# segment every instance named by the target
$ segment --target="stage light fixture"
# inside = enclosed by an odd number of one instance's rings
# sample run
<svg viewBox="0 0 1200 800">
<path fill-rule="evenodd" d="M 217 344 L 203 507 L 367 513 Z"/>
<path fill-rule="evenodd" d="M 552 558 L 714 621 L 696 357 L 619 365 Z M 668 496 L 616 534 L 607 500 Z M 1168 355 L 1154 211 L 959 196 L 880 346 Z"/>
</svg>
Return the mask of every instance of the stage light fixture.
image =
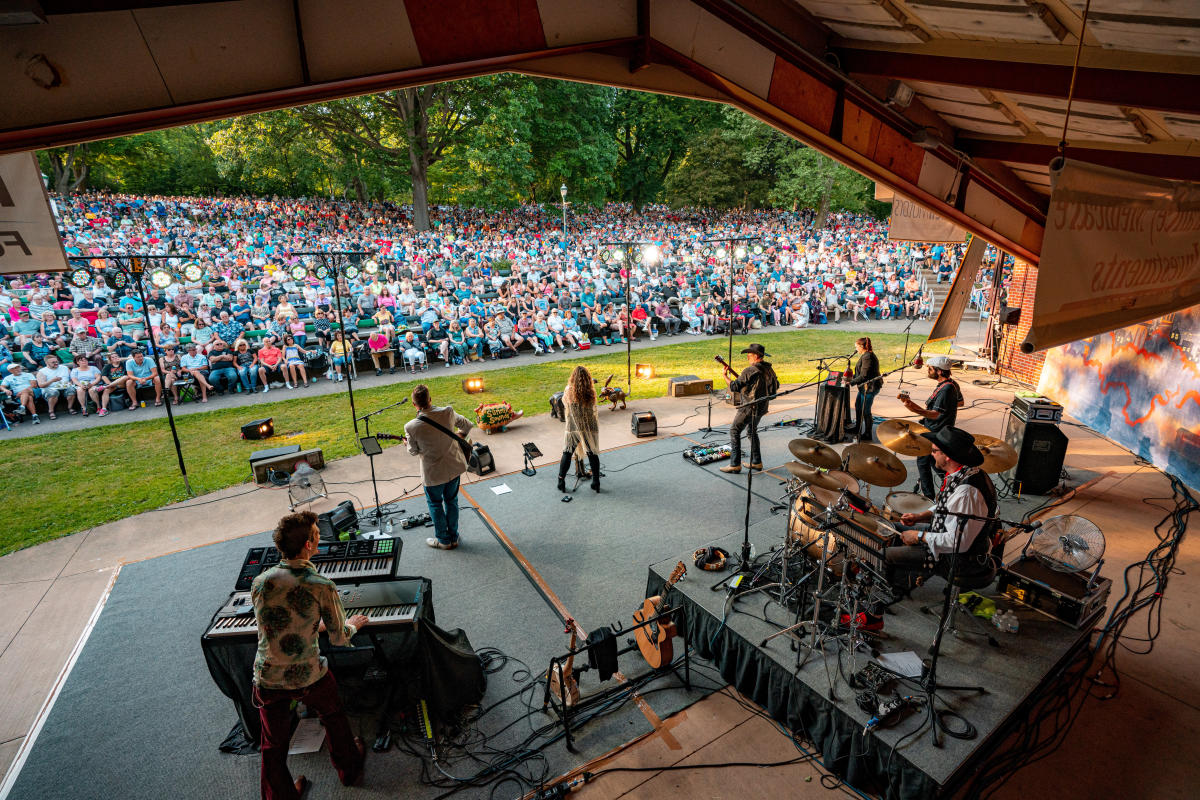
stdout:
<svg viewBox="0 0 1200 800">
<path fill-rule="evenodd" d="M 170 286 L 173 282 L 174 278 L 170 272 L 162 268 L 158 268 L 151 272 L 149 278 L 152 285 L 157 288 L 164 289 Z"/>
<path fill-rule="evenodd" d="M 756 244 L 753 249 L 753 253 L 756 255 L 761 255 L 763 252 L 763 248 L 761 244 Z"/>
<path fill-rule="evenodd" d="M 323 264 L 316 268 L 315 273 L 317 278 L 321 280 L 325 280 L 329 274 L 329 269 Z"/>
<path fill-rule="evenodd" d="M 648 364 L 635 364 L 635 377 L 642 379 L 649 379 L 654 377 L 654 369 L 652 365 Z"/>
<path fill-rule="evenodd" d="M 369 259 L 363 263 L 363 269 L 366 274 L 371 275 L 375 275 L 379 270 L 379 265 L 377 261 L 373 259 Z"/>
<path fill-rule="evenodd" d="M 710 257 L 713 253 L 712 247 L 705 247 L 702 252 L 705 257 Z"/>
<path fill-rule="evenodd" d="M 480 377 L 473 377 L 462 380 L 462 387 L 464 392 L 469 394 L 482 393 L 485 388 L 484 380 Z"/>
<path fill-rule="evenodd" d="M 617 263 L 623 262 L 625 258 L 625 254 L 624 250 L 620 249 L 612 249 L 610 258 L 612 262 Z"/>
<path fill-rule="evenodd" d="M 103 274 L 104 279 L 109 288 L 118 291 L 124 290 L 128 284 L 128 279 L 125 273 L 116 268 L 106 268 Z"/>
<path fill-rule="evenodd" d="M 252 421 L 241 426 L 241 438 L 248 440 L 259 440 L 269 438 L 273 435 L 274 431 L 273 424 L 273 418 L 266 418 Z"/>
<path fill-rule="evenodd" d="M 661 251 L 657 245 L 649 245 L 643 249 L 642 254 L 644 263 L 648 265 L 653 266 L 659 263 L 662 256 Z"/>
<path fill-rule="evenodd" d="M 745 247 L 740 246 L 735 249 L 734 254 L 736 259 L 740 261 L 745 259 L 747 255 L 747 251 Z"/>
<path fill-rule="evenodd" d="M 307 274 L 307 268 L 302 264 L 296 264 L 291 269 L 290 274 L 293 279 L 299 281 L 304 279 Z"/>
<path fill-rule="evenodd" d="M 344 272 L 346 278 L 352 280 L 358 277 L 359 273 L 359 269 L 355 266 L 351 264 L 345 267 Z"/>
<path fill-rule="evenodd" d="M 715 254 L 718 259 L 723 259 L 727 256 L 727 252 L 724 247 L 720 247 L 716 250 Z"/>
<path fill-rule="evenodd" d="M 70 283 L 77 288 L 85 288 L 91 285 L 92 276 L 89 270 L 83 268 L 79 268 L 72 271 L 70 275 Z"/>
<path fill-rule="evenodd" d="M 183 265 L 182 272 L 185 278 L 190 282 L 195 282 L 200 280 L 203 275 L 203 271 L 199 264 L 192 262 L 188 262 Z"/>
</svg>

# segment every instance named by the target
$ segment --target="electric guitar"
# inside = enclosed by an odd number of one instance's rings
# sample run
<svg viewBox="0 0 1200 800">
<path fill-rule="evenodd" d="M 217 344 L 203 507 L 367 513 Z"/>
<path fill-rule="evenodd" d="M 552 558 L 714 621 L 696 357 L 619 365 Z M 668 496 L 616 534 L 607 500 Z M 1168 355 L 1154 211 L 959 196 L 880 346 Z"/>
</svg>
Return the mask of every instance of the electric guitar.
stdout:
<svg viewBox="0 0 1200 800">
<path fill-rule="evenodd" d="M 566 622 L 564 633 L 570 633 L 570 641 L 568 649 L 571 653 L 564 665 L 555 662 L 548 676 L 548 684 L 551 697 L 563 700 L 566 707 L 572 707 L 580 701 L 580 692 L 576 681 L 572 673 L 573 668 L 574 652 L 577 642 L 577 631 L 575 621 L 569 618 Z"/>
<path fill-rule="evenodd" d="M 634 629 L 637 644 L 644 658 L 651 667 L 657 670 L 669 665 L 673 659 L 673 649 L 672 640 L 677 634 L 677 626 L 673 620 L 659 620 Z M 633 614 L 633 621 L 637 626 L 671 608 L 664 600 L 672 586 L 687 573 L 684 563 L 680 560 L 670 575 L 660 595 L 647 598 L 644 602 L 642 608 Z"/>
<path fill-rule="evenodd" d="M 720 356 L 718 355 L 713 358 L 732 374 L 733 378 L 736 379 L 739 377 L 739 373 Z M 744 393 L 731 391 L 731 398 L 734 405 L 741 405 L 746 402 L 746 397 Z"/>
</svg>

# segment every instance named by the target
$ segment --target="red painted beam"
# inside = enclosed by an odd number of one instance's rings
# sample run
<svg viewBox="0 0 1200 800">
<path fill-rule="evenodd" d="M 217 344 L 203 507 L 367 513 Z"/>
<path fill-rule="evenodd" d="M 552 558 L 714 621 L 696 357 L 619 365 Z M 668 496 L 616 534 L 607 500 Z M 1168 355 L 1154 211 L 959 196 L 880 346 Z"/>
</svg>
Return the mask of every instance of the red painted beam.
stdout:
<svg viewBox="0 0 1200 800">
<path fill-rule="evenodd" d="M 1151 176 L 1183 180 L 1200 181 L 1200 157 L 1166 154 L 1067 146 L 1066 153 L 1069 158 Z M 975 159 L 992 159 L 1025 164 L 1048 165 L 1057 155 L 1056 145 L 994 139 L 963 138 L 956 139 L 956 146 Z"/>
<path fill-rule="evenodd" d="M 848 48 L 837 50 L 841 65 L 847 73 L 936 83 L 1042 96 L 1065 98 L 1070 84 L 1072 66 L 938 56 Z M 1200 113 L 1200 75 L 1079 67 L 1074 97 L 1078 100 L 1166 111 Z"/>
</svg>

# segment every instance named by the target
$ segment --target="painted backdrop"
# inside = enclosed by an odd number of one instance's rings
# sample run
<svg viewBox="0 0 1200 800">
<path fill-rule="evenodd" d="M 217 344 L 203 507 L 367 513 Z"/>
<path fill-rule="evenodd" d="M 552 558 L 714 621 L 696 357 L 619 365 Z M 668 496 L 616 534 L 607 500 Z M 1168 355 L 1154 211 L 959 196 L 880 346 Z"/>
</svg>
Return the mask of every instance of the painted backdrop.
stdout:
<svg viewBox="0 0 1200 800">
<path fill-rule="evenodd" d="M 1048 350 L 1038 390 L 1062 404 L 1068 413 L 1166 471 L 1176 475 L 1192 488 L 1200 488 L 1200 305 L 1150 322 L 1131 326 Z"/>
</svg>

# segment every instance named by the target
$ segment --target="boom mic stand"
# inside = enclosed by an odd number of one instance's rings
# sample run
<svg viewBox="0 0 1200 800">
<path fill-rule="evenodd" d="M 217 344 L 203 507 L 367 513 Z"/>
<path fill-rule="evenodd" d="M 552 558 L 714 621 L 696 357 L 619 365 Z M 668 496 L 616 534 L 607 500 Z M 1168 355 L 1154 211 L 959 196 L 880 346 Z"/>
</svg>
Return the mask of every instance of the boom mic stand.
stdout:
<svg viewBox="0 0 1200 800">
<path fill-rule="evenodd" d="M 409 398 L 404 398 L 398 402 L 357 418 L 358 421 L 364 422 L 366 435 L 360 442 L 369 459 L 371 478 L 374 494 L 375 503 L 374 520 L 376 527 L 381 530 L 382 526 L 383 513 L 379 495 L 376 474 L 374 463 L 374 458 L 380 451 L 377 440 L 371 436 L 370 427 L 370 418 L 374 416 L 402 405 L 408 402 Z M 367 440 L 371 440 L 371 444 L 367 444 Z M 405 510 L 400 509 L 400 514 Z"/>
<path fill-rule="evenodd" d="M 905 341 L 904 352 L 902 358 L 902 363 L 900 381 L 897 387 L 901 388 L 905 385 L 917 385 L 913 382 L 906 382 L 904 379 L 904 368 L 908 365 L 907 352 L 911 327 L 917 319 L 913 318 L 909 323 L 904 330 L 905 334 Z M 914 359 L 919 358 L 922 352 L 925 343 L 921 343 L 917 354 Z"/>
</svg>

